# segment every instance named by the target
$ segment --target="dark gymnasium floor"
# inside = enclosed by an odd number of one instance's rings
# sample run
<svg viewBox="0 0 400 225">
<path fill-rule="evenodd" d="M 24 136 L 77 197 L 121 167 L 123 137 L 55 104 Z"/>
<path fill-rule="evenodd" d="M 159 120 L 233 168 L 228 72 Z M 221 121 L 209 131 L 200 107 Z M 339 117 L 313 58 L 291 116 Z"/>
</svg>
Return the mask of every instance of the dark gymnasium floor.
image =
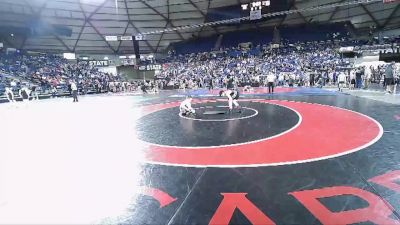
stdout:
<svg viewBox="0 0 400 225">
<path fill-rule="evenodd" d="M 119 224 L 175 224 L 179 225 L 206 224 L 400 224 L 400 137 L 400 106 L 336 92 L 317 89 L 302 89 L 278 88 L 276 94 L 268 95 L 265 89 L 257 89 L 249 93 L 242 93 L 239 103 L 243 108 L 242 113 L 207 115 L 207 111 L 226 111 L 227 100 L 216 96 L 217 91 L 162 92 L 161 97 L 154 95 L 145 96 L 135 105 L 141 112 L 136 121 L 135 128 L 137 135 L 133 140 L 144 153 L 147 162 L 142 167 L 141 178 L 142 194 L 132 202 L 127 214 L 119 220 Z M 194 117 L 179 116 L 179 103 L 186 94 L 194 95 L 194 108 L 199 109 Z"/>
<path fill-rule="evenodd" d="M 195 99 L 194 107 L 199 108 L 199 115 L 192 118 L 182 118 L 178 116 L 178 105 L 167 99 L 148 100 L 143 107 L 145 114 L 137 123 L 138 137 L 149 144 L 148 158 L 151 162 L 144 167 L 144 185 L 161 191 L 172 197 L 162 206 L 150 196 L 142 196 L 132 210 L 132 217 L 125 222 L 134 224 L 399 224 L 400 214 L 400 168 L 399 107 L 394 105 L 319 89 L 280 89 L 274 95 L 263 94 L 259 89 L 251 94 L 243 94 L 240 103 L 244 108 L 242 115 L 203 115 L 202 111 L 213 110 L 219 106 L 226 106 L 226 101 L 209 95 L 202 90 L 191 94 L 209 96 Z"/>
</svg>

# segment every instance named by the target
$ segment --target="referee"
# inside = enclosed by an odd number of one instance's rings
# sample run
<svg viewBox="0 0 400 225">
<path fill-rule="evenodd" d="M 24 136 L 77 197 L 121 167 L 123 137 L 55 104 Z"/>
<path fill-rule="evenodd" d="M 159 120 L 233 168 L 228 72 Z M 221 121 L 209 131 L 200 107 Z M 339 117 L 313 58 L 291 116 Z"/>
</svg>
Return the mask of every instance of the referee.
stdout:
<svg viewBox="0 0 400 225">
<path fill-rule="evenodd" d="M 269 72 L 266 79 L 267 79 L 268 91 L 268 93 L 274 93 L 274 88 L 276 77 L 272 72 Z"/>
</svg>

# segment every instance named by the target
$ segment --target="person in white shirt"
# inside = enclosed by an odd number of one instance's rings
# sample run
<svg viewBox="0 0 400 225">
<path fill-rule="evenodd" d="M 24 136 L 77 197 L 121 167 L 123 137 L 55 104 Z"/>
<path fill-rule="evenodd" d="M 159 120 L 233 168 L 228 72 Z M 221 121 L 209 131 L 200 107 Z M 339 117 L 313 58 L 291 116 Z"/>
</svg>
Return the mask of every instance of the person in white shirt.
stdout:
<svg viewBox="0 0 400 225">
<path fill-rule="evenodd" d="M 73 102 L 78 102 L 78 90 L 77 86 L 74 81 L 70 81 L 71 89 L 73 98 Z"/>
<path fill-rule="evenodd" d="M 346 74 L 344 72 L 340 72 L 340 75 L 339 73 L 337 80 L 338 78 L 338 87 L 339 91 L 343 91 L 343 87 L 345 86 L 346 80 Z"/>
<path fill-rule="evenodd" d="M 354 89 L 356 84 L 356 80 L 355 69 L 352 69 L 350 72 L 350 90 L 353 90 Z"/>
<path fill-rule="evenodd" d="M 364 88 L 366 89 L 368 88 L 371 81 L 372 75 L 372 71 L 371 67 L 373 66 L 365 66 L 364 75 L 365 75 L 364 80 Z"/>
<path fill-rule="evenodd" d="M 269 72 L 266 79 L 267 79 L 268 91 L 268 93 L 273 93 L 274 91 L 274 87 L 276 79 L 276 76 L 271 72 Z"/>
<path fill-rule="evenodd" d="M 279 83 L 277 84 L 280 86 L 284 86 L 284 81 L 285 79 L 283 74 L 281 74 L 283 73 L 279 74 L 279 78 L 278 79 Z"/>
<path fill-rule="evenodd" d="M 304 74 L 303 81 L 304 79 L 304 86 L 309 87 L 310 85 L 310 71 L 307 70 Z"/>
<path fill-rule="evenodd" d="M 5 94 L 9 102 L 12 103 L 16 102 L 14 96 L 13 92 L 12 92 L 11 88 L 7 87 L 5 89 Z"/>
<path fill-rule="evenodd" d="M 193 109 L 191 105 L 192 99 L 192 97 L 191 96 L 187 96 L 185 100 L 181 102 L 180 107 L 180 111 L 181 115 L 185 116 L 186 115 L 191 115 L 195 114 L 195 110 Z"/>
</svg>

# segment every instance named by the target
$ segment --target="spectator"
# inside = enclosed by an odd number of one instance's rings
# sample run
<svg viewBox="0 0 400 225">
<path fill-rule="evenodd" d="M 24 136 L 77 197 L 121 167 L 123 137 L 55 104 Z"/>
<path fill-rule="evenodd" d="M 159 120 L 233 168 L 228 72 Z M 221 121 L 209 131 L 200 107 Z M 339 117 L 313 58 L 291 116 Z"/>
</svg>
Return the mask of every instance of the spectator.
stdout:
<svg viewBox="0 0 400 225">
<path fill-rule="evenodd" d="M 24 87 L 19 90 L 19 95 L 22 99 L 22 101 L 29 101 L 31 91 L 26 87 Z"/>
<path fill-rule="evenodd" d="M 357 68 L 355 74 L 356 83 L 355 86 L 356 89 L 361 89 L 362 87 L 362 82 L 363 72 L 362 68 Z"/>
<path fill-rule="evenodd" d="M 51 92 L 51 94 L 52 98 L 58 97 L 57 96 L 57 88 L 54 86 L 53 85 Z"/>
<path fill-rule="evenodd" d="M 11 88 L 7 87 L 5 89 L 5 94 L 7 98 L 8 101 L 12 103 L 16 102 L 14 96 L 14 95 Z"/>
<path fill-rule="evenodd" d="M 71 80 L 70 83 L 70 85 L 72 93 L 73 98 L 73 102 L 78 102 L 78 88 L 75 82 Z"/>
<path fill-rule="evenodd" d="M 388 93 L 392 93 L 395 94 L 394 91 L 395 80 L 394 79 L 394 62 L 393 62 L 387 66 L 385 70 L 385 81 L 387 88 L 388 89 L 386 89 Z"/>
<path fill-rule="evenodd" d="M 32 100 L 39 100 L 39 96 L 37 90 L 37 86 L 33 85 L 31 87 L 31 94 Z"/>
</svg>

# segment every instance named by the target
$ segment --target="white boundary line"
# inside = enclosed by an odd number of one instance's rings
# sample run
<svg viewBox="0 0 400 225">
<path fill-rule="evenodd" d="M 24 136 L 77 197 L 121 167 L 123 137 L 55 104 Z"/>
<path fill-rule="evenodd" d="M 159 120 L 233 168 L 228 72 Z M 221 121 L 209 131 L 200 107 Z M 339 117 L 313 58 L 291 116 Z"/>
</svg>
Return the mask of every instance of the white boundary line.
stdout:
<svg viewBox="0 0 400 225">
<path fill-rule="evenodd" d="M 298 127 L 302 122 L 302 117 L 299 112 L 293 109 L 286 106 L 281 105 L 269 102 L 259 102 L 259 103 L 275 105 L 286 108 L 296 113 L 299 118 L 299 119 L 296 125 L 295 125 L 291 128 L 290 129 L 278 134 L 262 139 L 246 142 L 239 143 L 226 145 L 210 146 L 195 147 L 189 146 L 172 146 L 156 144 L 143 141 L 141 142 L 147 143 L 145 144 L 156 146 L 168 148 L 172 148 L 183 149 L 181 148 L 190 149 L 204 149 L 219 148 L 237 146 L 243 145 L 260 142 L 263 141 L 279 137 L 292 131 Z M 248 100 L 251 101 L 253 100 Z"/>
<path fill-rule="evenodd" d="M 179 115 L 179 117 L 189 120 L 199 121 L 208 122 L 222 122 L 226 121 L 239 120 L 251 118 L 256 116 L 257 114 L 258 116 L 258 111 L 256 109 L 245 107 L 241 107 L 244 109 L 246 109 L 254 111 L 255 113 L 251 115 L 243 117 L 236 118 L 224 119 L 216 120 L 218 119 L 197 119 L 188 117 L 184 117 L 181 113 L 177 114 Z M 215 106 L 218 107 L 223 107 L 227 108 L 227 106 Z"/>
<path fill-rule="evenodd" d="M 274 163 L 259 164 L 237 165 L 217 165 L 219 164 L 211 165 L 198 165 L 186 164 L 166 163 L 150 161 L 145 161 L 145 163 L 160 165 L 169 166 L 182 167 L 205 168 L 238 168 L 257 167 L 278 166 L 287 165 L 291 165 L 303 163 L 307 163 L 329 159 L 338 157 L 353 153 L 370 146 L 376 142 L 382 137 L 383 133 L 383 128 L 381 124 L 373 118 L 361 113 L 351 110 L 342 108 L 335 106 L 325 105 L 316 103 L 300 102 L 298 103 L 311 104 L 320 105 L 328 107 L 337 108 L 337 109 L 349 111 L 360 115 L 369 119 L 376 123 L 380 130 L 378 134 L 374 139 L 367 143 L 359 147 L 340 153 L 323 157 L 316 158 L 305 160 L 290 161 L 286 162 Z M 282 101 L 295 102 L 297 101 L 279 100 L 272 100 L 275 101 Z M 273 103 L 268 102 L 272 105 Z M 293 111 L 298 112 L 292 109 Z"/>
</svg>

